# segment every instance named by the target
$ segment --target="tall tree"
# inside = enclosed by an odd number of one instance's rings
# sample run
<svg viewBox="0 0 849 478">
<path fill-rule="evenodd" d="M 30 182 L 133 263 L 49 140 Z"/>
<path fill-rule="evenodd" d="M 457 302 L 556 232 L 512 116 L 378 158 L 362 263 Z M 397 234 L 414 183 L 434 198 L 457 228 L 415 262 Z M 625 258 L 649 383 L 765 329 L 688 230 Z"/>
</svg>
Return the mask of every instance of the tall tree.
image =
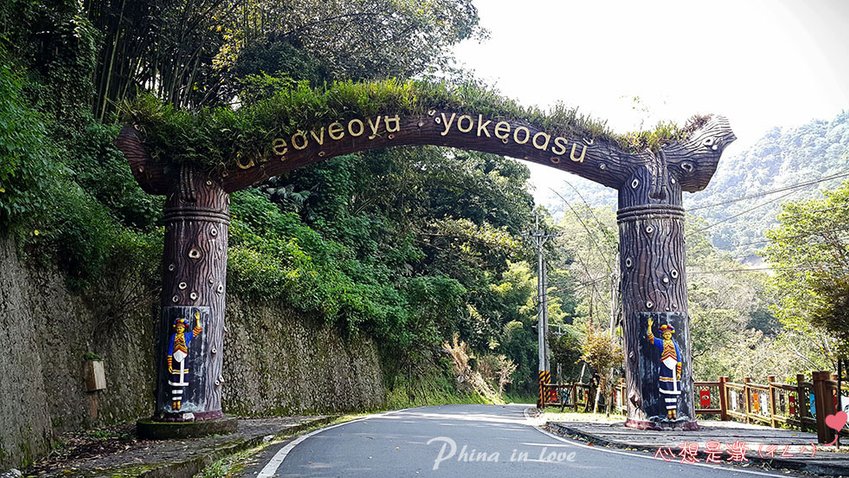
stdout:
<svg viewBox="0 0 849 478">
<path fill-rule="evenodd" d="M 766 233 L 771 242 L 763 254 L 775 272 L 771 282 L 780 293 L 777 315 L 784 325 L 795 330 L 807 331 L 814 327 L 821 327 L 829 332 L 844 349 L 849 343 L 849 236 L 849 182 L 845 182 L 841 187 L 825 193 L 825 198 L 786 203 L 778 217 L 779 226 Z M 831 340 L 822 344 L 826 350 L 830 349 Z"/>
<path fill-rule="evenodd" d="M 263 0 L 87 0 L 82 4 L 87 17 L 102 35 L 94 81 L 97 89 L 93 110 L 102 121 L 121 100 L 134 97 L 140 90 L 150 91 L 163 100 L 183 108 L 231 102 L 238 91 L 240 78 L 262 72 L 310 81 L 315 84 L 338 79 L 369 79 L 393 76 L 408 77 L 450 64 L 450 46 L 479 32 L 477 12 L 470 0 L 434 0 L 423 2 L 400 0 L 297 0 L 284 2 Z"/>
</svg>

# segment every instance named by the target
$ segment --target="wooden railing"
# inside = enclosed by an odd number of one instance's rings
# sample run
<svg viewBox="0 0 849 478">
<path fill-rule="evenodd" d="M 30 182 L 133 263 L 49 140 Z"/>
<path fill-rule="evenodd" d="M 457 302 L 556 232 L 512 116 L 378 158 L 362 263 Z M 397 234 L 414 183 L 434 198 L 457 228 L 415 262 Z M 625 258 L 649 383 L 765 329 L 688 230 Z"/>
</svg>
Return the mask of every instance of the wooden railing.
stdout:
<svg viewBox="0 0 849 478">
<path fill-rule="evenodd" d="M 713 415 L 724 421 L 731 420 L 777 427 L 793 427 L 817 432 L 820 443 L 830 443 L 834 438 L 834 431 L 826 426 L 825 417 L 841 410 L 841 400 L 838 391 L 838 382 L 830 372 L 813 372 L 811 381 L 807 381 L 804 374 L 797 374 L 795 385 L 777 382 L 775 376 L 769 376 L 765 384 L 753 383 L 750 378 L 745 378 L 741 383 L 731 382 L 728 377 L 721 377 L 716 381 L 694 381 L 695 410 L 698 415 Z M 626 414 L 625 391 L 624 381 L 620 381 L 613 394 L 615 408 L 622 413 Z M 841 385 L 843 397 L 849 396 L 849 387 L 845 381 Z M 840 432 L 841 436 L 849 436 L 849 423 Z"/>
<path fill-rule="evenodd" d="M 795 385 L 777 382 L 774 376 L 768 377 L 766 385 L 752 382 L 750 378 L 745 378 L 742 383 L 730 382 L 727 377 L 720 377 L 718 382 L 695 381 L 694 385 L 697 395 L 695 403 L 696 413 L 703 415 L 718 415 L 721 420 L 733 419 L 748 423 L 754 423 L 772 426 L 792 426 L 803 429 L 817 429 L 816 416 L 811 413 L 811 397 L 813 397 L 814 383 L 805 381 L 804 375 L 799 374 Z M 835 397 L 831 410 L 837 410 Z M 836 397 L 836 382 L 834 382 L 834 396 Z"/>
<path fill-rule="evenodd" d="M 577 411 L 590 411 L 587 406 L 591 406 L 596 397 L 590 395 L 595 393 L 595 388 L 591 383 L 573 382 L 575 383 L 555 384 L 545 384 L 543 386 L 546 391 L 546 399 L 545 406 L 553 406 L 560 407 L 562 412 L 567 407 Z"/>
<path fill-rule="evenodd" d="M 840 410 L 840 399 L 837 388 L 838 384 L 830 372 L 814 372 L 811 381 L 807 381 L 804 374 L 797 374 L 795 384 L 790 384 L 777 382 L 775 376 L 769 376 L 765 384 L 755 383 L 745 377 L 741 383 L 730 382 L 728 377 L 720 377 L 718 382 L 694 381 L 696 413 L 702 415 L 718 415 L 721 420 L 734 420 L 777 427 L 793 427 L 817 432 L 819 441 L 823 443 L 830 443 L 834 438 L 834 431 L 826 426 L 825 417 Z M 841 435 L 849 436 L 849 425 L 841 431 Z M 843 395 L 849 390 L 844 384 Z"/>
</svg>

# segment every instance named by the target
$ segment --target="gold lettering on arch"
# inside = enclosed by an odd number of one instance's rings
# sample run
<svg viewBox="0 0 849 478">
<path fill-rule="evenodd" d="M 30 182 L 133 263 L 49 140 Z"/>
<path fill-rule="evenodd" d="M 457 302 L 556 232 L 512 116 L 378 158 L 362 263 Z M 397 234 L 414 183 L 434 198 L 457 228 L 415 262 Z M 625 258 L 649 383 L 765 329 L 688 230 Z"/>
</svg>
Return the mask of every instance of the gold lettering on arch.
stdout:
<svg viewBox="0 0 849 478">
<path fill-rule="evenodd" d="M 560 164 L 559 156 L 564 156 L 568 150 L 570 161 L 582 164 L 586 158 L 588 146 L 579 141 L 572 143 L 571 152 L 568 147 L 570 141 L 561 136 L 556 136 L 544 131 L 533 132 L 529 126 L 516 126 L 505 120 L 485 119 L 482 114 L 477 114 L 477 122 L 473 115 L 432 111 L 429 114 L 437 125 L 437 130 L 441 136 L 447 136 L 453 129 L 457 132 L 484 138 L 496 139 L 505 144 L 509 144 L 511 139 L 515 144 L 528 146 L 540 151 L 549 152 L 549 163 Z M 386 133 L 395 133 L 400 131 L 400 118 L 398 114 L 391 116 L 378 115 L 372 118 L 354 118 L 334 121 L 325 126 L 308 130 L 297 130 L 287 139 L 278 136 L 272 140 L 271 149 L 282 161 L 291 148 L 299 151 L 307 149 L 313 143 L 323 147 L 327 139 L 340 142 L 347 134 L 353 137 L 367 136 L 368 140 L 374 140 Z M 239 169 L 249 169 L 257 165 L 256 159 L 246 159 L 239 156 L 236 162 Z M 581 147 L 580 155 L 576 150 L 580 142 Z M 424 123 L 420 119 L 418 125 L 420 129 Z M 318 157 L 325 157 L 323 151 Z M 494 128 L 489 129 L 494 122 Z M 381 124 L 385 129 L 381 131 Z"/>
</svg>

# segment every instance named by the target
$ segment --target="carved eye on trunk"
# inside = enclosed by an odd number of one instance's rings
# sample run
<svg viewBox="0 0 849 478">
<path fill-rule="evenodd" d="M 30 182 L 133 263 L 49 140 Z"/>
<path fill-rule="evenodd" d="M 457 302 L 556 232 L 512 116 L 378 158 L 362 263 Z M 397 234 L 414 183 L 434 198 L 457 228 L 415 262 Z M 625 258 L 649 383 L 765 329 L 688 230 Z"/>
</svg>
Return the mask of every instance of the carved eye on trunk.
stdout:
<svg viewBox="0 0 849 478">
<path fill-rule="evenodd" d="M 684 171 L 688 173 L 692 173 L 694 169 L 694 165 L 692 162 L 688 161 L 683 161 L 680 166 Z"/>
<path fill-rule="evenodd" d="M 710 148 L 711 150 L 715 151 L 718 149 L 718 145 L 714 137 L 708 137 L 710 138 L 706 138 L 703 142 L 703 145 Z"/>
</svg>

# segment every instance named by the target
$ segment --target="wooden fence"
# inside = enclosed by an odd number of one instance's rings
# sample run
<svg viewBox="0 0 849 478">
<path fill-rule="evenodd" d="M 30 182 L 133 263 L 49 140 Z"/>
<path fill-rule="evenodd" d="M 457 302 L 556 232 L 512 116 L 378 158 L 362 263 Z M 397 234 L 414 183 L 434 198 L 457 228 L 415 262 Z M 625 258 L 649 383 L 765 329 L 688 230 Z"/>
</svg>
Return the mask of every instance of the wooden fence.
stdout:
<svg viewBox="0 0 849 478">
<path fill-rule="evenodd" d="M 776 427 L 790 427 L 817 432 L 819 443 L 829 443 L 834 440 L 834 431 L 826 426 L 825 417 L 842 409 L 837 378 L 829 372 L 812 373 L 811 381 L 807 381 L 804 374 L 797 374 L 795 385 L 777 382 L 775 376 L 769 376 L 766 384 L 753 383 L 748 377 L 741 383 L 730 382 L 728 377 L 721 377 L 716 381 L 694 381 L 695 408 L 698 415 L 711 415 L 723 420 L 734 420 Z M 596 387 L 589 383 L 547 384 L 547 389 L 557 391 L 547 394 L 546 406 L 557 406 L 563 410 L 567 407 L 576 411 L 591 411 Z M 626 408 L 624 382 L 620 381 L 609 396 L 615 409 L 625 414 Z M 845 381 L 841 385 L 845 402 L 849 387 Z M 849 436 L 849 423 L 841 432 L 841 436 Z"/>
<path fill-rule="evenodd" d="M 742 383 L 731 382 L 727 377 L 720 377 L 717 382 L 694 381 L 695 404 L 696 413 L 702 415 L 716 415 L 722 420 L 734 420 L 776 427 L 792 427 L 804 430 L 816 431 L 820 443 L 829 443 L 834 440 L 835 432 L 826 425 L 824 418 L 842 409 L 841 396 L 838 392 L 838 380 L 830 372 L 821 371 L 812 373 L 811 381 L 807 381 L 804 374 L 797 374 L 795 385 L 777 382 L 775 376 L 769 376 L 765 384 L 755 383 L 749 378 L 745 378 Z M 841 383 L 844 400 L 849 387 Z M 844 427 L 840 435 L 849 436 L 849 427 Z"/>
</svg>

